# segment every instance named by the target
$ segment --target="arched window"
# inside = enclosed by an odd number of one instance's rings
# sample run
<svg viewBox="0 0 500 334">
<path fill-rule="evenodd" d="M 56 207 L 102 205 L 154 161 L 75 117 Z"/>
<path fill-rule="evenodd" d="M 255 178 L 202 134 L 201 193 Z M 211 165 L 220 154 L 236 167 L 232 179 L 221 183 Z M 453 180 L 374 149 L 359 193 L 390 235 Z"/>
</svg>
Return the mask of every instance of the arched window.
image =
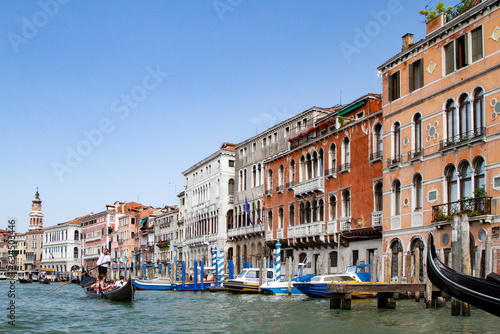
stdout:
<svg viewBox="0 0 500 334">
<path fill-rule="evenodd" d="M 472 197 L 472 174 L 471 167 L 468 161 L 465 161 L 460 164 L 459 170 L 460 184 L 460 196 L 461 198 L 468 197 Z"/>
<path fill-rule="evenodd" d="M 336 171 L 336 167 L 337 163 L 336 160 L 336 146 L 333 142 L 330 146 L 329 151 L 329 169 L 327 173 L 327 175 L 331 175 L 335 173 Z"/>
<path fill-rule="evenodd" d="M 307 225 L 308 222 L 309 224 L 311 220 L 311 204 L 310 202 L 306 202 L 305 204 L 304 215 L 304 221 Z"/>
<path fill-rule="evenodd" d="M 475 161 L 474 162 L 474 189 L 478 189 L 482 188 L 485 189 L 485 162 L 483 157 L 477 157 Z"/>
<path fill-rule="evenodd" d="M 300 253 L 299 256 L 299 263 L 303 263 L 305 264 L 307 260 L 307 254 L 305 253 Z"/>
<path fill-rule="evenodd" d="M 278 228 L 283 228 L 284 226 L 284 211 L 282 207 L 280 209 L 279 207 L 278 216 Z"/>
<path fill-rule="evenodd" d="M 447 178 L 448 203 L 449 202 L 454 202 L 458 200 L 458 188 L 456 172 L 455 166 L 451 165 L 447 167 L 445 174 Z"/>
<path fill-rule="evenodd" d="M 403 247 L 401 241 L 398 239 L 394 239 L 391 244 L 392 255 L 391 272 L 391 279 L 398 276 L 398 271 L 399 265 L 398 261 L 399 257 L 398 254 L 403 252 Z"/>
<path fill-rule="evenodd" d="M 256 187 L 258 183 L 257 182 L 257 167 L 254 165 L 252 168 L 252 187 Z"/>
<path fill-rule="evenodd" d="M 289 210 L 289 226 L 294 226 L 295 224 L 295 210 L 294 205 L 290 205 Z"/>
<path fill-rule="evenodd" d="M 323 151 L 324 150 L 320 149 L 318 155 L 318 176 L 324 176 L 324 166 Z"/>
<path fill-rule="evenodd" d="M 80 232 L 76 231 L 74 233 L 74 240 L 77 241 L 79 240 L 79 233 Z"/>
<path fill-rule="evenodd" d="M 394 210 L 394 215 L 400 215 L 401 213 L 401 184 L 399 180 L 395 180 L 393 183 L 393 198 L 394 202 L 393 203 Z"/>
<path fill-rule="evenodd" d="M 462 94 L 459 99 L 460 115 L 460 132 L 461 138 L 464 138 L 469 137 L 473 134 L 469 132 L 472 130 L 472 118 L 470 105 L 469 96 L 466 94 Z"/>
<path fill-rule="evenodd" d="M 330 195 L 330 202 L 329 200 L 330 205 L 329 206 L 329 210 L 330 220 L 335 220 L 337 217 L 337 201 L 336 196 L 332 195 L 331 197 Z"/>
<path fill-rule="evenodd" d="M 401 150 L 400 131 L 400 123 L 398 122 L 397 121 L 394 125 L 393 148 L 394 146 L 394 158 L 396 161 L 400 161 Z"/>
<path fill-rule="evenodd" d="M 78 247 L 74 247 L 74 251 L 73 255 L 74 259 L 78 259 Z"/>
<path fill-rule="evenodd" d="M 374 189 L 375 199 L 374 203 L 375 205 L 375 211 L 383 211 L 383 186 L 382 182 L 377 182 L 375 185 Z"/>
<path fill-rule="evenodd" d="M 305 180 L 307 180 L 311 179 L 313 175 L 312 172 L 312 159 L 310 154 L 308 153 L 306 157 L 306 171 Z"/>
<path fill-rule="evenodd" d="M 454 140 L 454 138 L 457 134 L 457 131 L 455 123 L 455 116 L 456 118 L 455 111 L 455 102 L 451 99 L 449 99 L 446 104 L 446 108 L 447 130 L 447 135 L 448 141 Z"/>
<path fill-rule="evenodd" d="M 228 194 L 230 195 L 234 195 L 234 179 L 230 179 L 228 182 Z"/>
<path fill-rule="evenodd" d="M 295 182 L 295 161 L 292 159 L 290 163 L 289 170 L 289 181 L 291 184 L 292 186 Z"/>
<path fill-rule="evenodd" d="M 422 209 L 423 203 L 423 191 L 422 178 L 421 174 L 416 174 L 414 177 L 413 181 L 414 193 L 414 201 L 415 209 Z"/>
<path fill-rule="evenodd" d="M 260 162 L 257 166 L 257 173 L 256 186 L 259 186 L 263 184 L 262 168 Z"/>
<path fill-rule="evenodd" d="M 269 230 L 273 230 L 273 215 L 272 210 L 269 210 L 268 213 L 268 226 Z"/>
<path fill-rule="evenodd" d="M 343 164 L 345 164 L 346 169 L 349 168 L 350 168 L 350 142 L 348 137 L 345 137 L 343 141 L 343 154 L 342 156 Z"/>
<path fill-rule="evenodd" d="M 312 205 L 312 222 L 316 222 L 318 217 L 317 216 L 318 211 L 317 202 L 316 200 L 313 200 Z"/>
<path fill-rule="evenodd" d="M 381 123 L 377 123 L 374 128 L 374 146 L 375 144 L 374 151 L 376 153 L 380 153 L 380 157 L 383 150 L 383 143 L 382 136 L 383 134 L 382 129 L 382 125 Z"/>
<path fill-rule="evenodd" d="M 319 165 L 318 161 L 319 161 L 317 152 L 313 152 L 312 159 L 312 166 L 311 177 L 309 178 L 316 178 L 318 175 L 319 168 L 318 164 Z"/>
<path fill-rule="evenodd" d="M 351 215 L 351 200 L 350 191 L 347 189 L 342 192 L 343 214 L 343 216 L 346 217 L 350 217 Z"/>
<path fill-rule="evenodd" d="M 318 221 L 324 221 L 324 203 L 323 199 L 320 199 L 318 202 Z"/>
<path fill-rule="evenodd" d="M 421 116 L 418 112 L 414 117 L 413 122 L 414 120 L 414 142 L 415 148 L 414 146 L 415 153 L 420 153 L 422 148 L 422 131 Z"/>
<path fill-rule="evenodd" d="M 273 185 L 273 173 L 271 169 L 269 169 L 268 173 L 267 186 L 267 190 L 271 191 L 272 193 Z"/>
<path fill-rule="evenodd" d="M 304 203 L 300 203 L 299 208 L 299 220 L 300 224 L 304 224 L 305 222 L 305 207 Z"/>
<path fill-rule="evenodd" d="M 284 166 L 282 165 L 279 166 L 278 175 L 278 186 L 284 186 Z"/>
<path fill-rule="evenodd" d="M 305 170 L 306 172 L 306 166 L 305 157 L 303 156 L 301 156 L 299 164 L 299 182 L 305 181 L 306 179 Z"/>
<path fill-rule="evenodd" d="M 474 126 L 475 134 L 476 135 L 482 134 L 482 129 L 484 126 L 484 92 L 482 88 L 477 88 L 474 92 L 474 97 L 473 95 L 474 100 L 473 107 Z"/>
</svg>

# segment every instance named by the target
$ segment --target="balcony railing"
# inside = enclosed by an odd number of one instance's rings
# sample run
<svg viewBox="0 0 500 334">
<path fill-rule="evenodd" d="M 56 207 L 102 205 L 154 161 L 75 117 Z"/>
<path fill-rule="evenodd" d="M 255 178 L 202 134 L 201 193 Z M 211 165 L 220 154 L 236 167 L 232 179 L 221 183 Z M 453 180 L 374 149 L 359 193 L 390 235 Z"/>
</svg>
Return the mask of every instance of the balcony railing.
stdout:
<svg viewBox="0 0 500 334">
<path fill-rule="evenodd" d="M 308 193 L 323 192 L 324 192 L 324 178 L 322 176 L 301 182 L 293 186 L 294 194 L 296 196 L 300 196 Z"/>
<path fill-rule="evenodd" d="M 327 177 L 331 177 L 335 176 L 336 172 L 336 168 L 334 166 L 333 168 L 327 169 L 325 172 L 325 176 Z"/>
<path fill-rule="evenodd" d="M 284 229 L 282 228 L 280 228 L 276 230 L 277 239 L 283 239 L 284 237 Z"/>
<path fill-rule="evenodd" d="M 370 154 L 370 161 L 375 161 L 379 160 L 381 161 L 383 157 L 383 151 L 381 150 Z"/>
<path fill-rule="evenodd" d="M 277 186 L 276 189 L 276 193 L 283 193 L 284 189 L 284 187 L 282 184 L 281 186 Z"/>
<path fill-rule="evenodd" d="M 376 211 L 376 212 L 372 212 L 372 226 L 382 226 L 383 211 Z"/>
<path fill-rule="evenodd" d="M 390 167 L 397 167 L 402 161 L 402 156 L 400 155 L 396 155 L 387 159 L 387 166 Z"/>
<path fill-rule="evenodd" d="M 460 147 L 478 139 L 484 138 L 486 133 L 485 127 L 480 127 L 480 128 L 457 135 L 441 141 L 440 144 L 440 150 L 444 150 L 449 148 L 453 148 Z"/>
<path fill-rule="evenodd" d="M 235 200 L 235 196 L 233 195 L 229 195 L 228 198 L 228 203 L 230 204 L 234 204 Z"/>
<path fill-rule="evenodd" d="M 321 221 L 316 222 L 288 227 L 288 238 L 296 238 L 312 236 L 317 236 L 325 234 L 325 224 Z"/>
<path fill-rule="evenodd" d="M 295 184 L 295 182 L 293 181 L 286 183 L 286 188 L 289 189 L 293 188 L 293 187 Z"/>
<path fill-rule="evenodd" d="M 339 173 L 347 172 L 350 168 L 350 163 L 344 163 L 346 164 L 341 164 L 339 167 Z"/>
<path fill-rule="evenodd" d="M 267 231 L 266 232 L 266 240 L 273 240 L 273 231 L 271 230 Z"/>
<path fill-rule="evenodd" d="M 341 217 L 339 218 L 340 224 L 340 229 L 341 231 L 345 231 L 351 229 L 351 217 Z"/>
<path fill-rule="evenodd" d="M 407 159 L 408 161 L 420 159 L 420 160 L 422 159 L 424 154 L 423 149 L 424 148 L 417 148 L 417 149 L 410 151 L 407 154 Z"/>
<path fill-rule="evenodd" d="M 164 248 L 169 247 L 170 243 L 170 241 L 168 240 L 163 240 L 165 241 L 158 242 L 156 245 L 160 248 Z"/>
<path fill-rule="evenodd" d="M 475 198 L 465 199 L 459 201 L 451 202 L 439 205 L 432 206 L 432 222 L 447 221 L 452 221 L 454 216 L 457 215 L 467 214 L 470 217 L 479 216 L 484 215 L 491 214 L 491 207 L 492 197 L 479 197 Z"/>
<path fill-rule="evenodd" d="M 266 190 L 265 193 L 265 195 L 269 197 L 272 196 L 272 190 L 268 189 L 270 190 Z"/>
<path fill-rule="evenodd" d="M 228 230 L 228 237 L 236 237 L 253 234 L 262 232 L 265 230 L 264 225 L 265 224 L 254 224 L 256 225 L 251 225 L 243 227 L 231 229 Z"/>
<path fill-rule="evenodd" d="M 101 240 L 101 235 L 96 236 L 90 237 L 85 239 L 85 242 L 90 242 L 94 241 Z"/>
</svg>

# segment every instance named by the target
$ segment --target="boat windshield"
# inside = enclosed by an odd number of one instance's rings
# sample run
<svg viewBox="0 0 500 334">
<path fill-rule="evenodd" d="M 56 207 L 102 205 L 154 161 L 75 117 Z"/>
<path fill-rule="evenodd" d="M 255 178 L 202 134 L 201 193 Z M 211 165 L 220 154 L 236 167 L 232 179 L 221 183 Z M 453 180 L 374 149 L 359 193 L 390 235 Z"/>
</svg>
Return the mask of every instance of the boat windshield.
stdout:
<svg viewBox="0 0 500 334">
<path fill-rule="evenodd" d="M 247 270 L 243 270 L 238 276 L 238 278 L 242 278 L 245 277 L 245 276 L 247 272 Z"/>
</svg>

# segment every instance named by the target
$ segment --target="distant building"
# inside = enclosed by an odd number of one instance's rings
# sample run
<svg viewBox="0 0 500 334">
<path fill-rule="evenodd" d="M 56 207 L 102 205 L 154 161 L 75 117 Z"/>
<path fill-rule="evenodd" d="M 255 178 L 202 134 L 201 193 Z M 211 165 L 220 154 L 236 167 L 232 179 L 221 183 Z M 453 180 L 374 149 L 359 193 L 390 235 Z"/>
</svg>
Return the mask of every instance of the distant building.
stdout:
<svg viewBox="0 0 500 334">
<path fill-rule="evenodd" d="M 15 248 L 14 253 L 16 257 L 15 262 L 14 270 L 18 270 L 20 271 L 25 270 L 25 265 L 24 263 L 26 259 L 26 234 L 24 233 L 15 233 L 15 234 L 12 239 L 15 243 Z"/>
<path fill-rule="evenodd" d="M 80 219 L 82 235 L 82 247 L 84 251 L 81 264 L 83 268 L 88 269 L 95 267 L 100 253 L 103 252 L 104 248 L 111 248 L 111 233 L 113 232 L 116 222 L 116 214 L 115 207 L 111 205 L 107 205 L 106 210 L 95 214 L 91 214 L 85 217 Z"/>
<path fill-rule="evenodd" d="M 44 216 L 41 210 L 42 208 L 42 201 L 39 196 L 38 189 L 32 202 L 32 210 L 29 215 L 30 219 L 28 231 L 26 234 L 26 252 L 25 269 L 29 271 L 38 271 L 41 267 L 43 244 L 42 235 L 43 237 L 43 218 Z"/>
<path fill-rule="evenodd" d="M 81 266 L 81 259 L 82 251 L 81 246 L 82 242 L 81 237 L 81 225 L 80 218 L 76 218 L 76 219 L 45 228 L 42 236 L 43 242 L 43 250 L 42 269 L 51 269 L 64 276 L 69 276 L 72 270 L 80 270 Z"/>
<path fill-rule="evenodd" d="M 154 219 L 154 237 L 155 251 L 153 261 L 155 264 L 155 273 L 159 273 L 159 265 L 161 265 L 161 276 L 167 276 L 167 264 L 172 264 L 174 258 L 173 254 L 174 248 L 174 243 L 179 242 L 179 235 L 178 223 L 179 211 L 176 206 L 166 206 L 166 207 L 152 214 L 150 218 Z"/>
</svg>

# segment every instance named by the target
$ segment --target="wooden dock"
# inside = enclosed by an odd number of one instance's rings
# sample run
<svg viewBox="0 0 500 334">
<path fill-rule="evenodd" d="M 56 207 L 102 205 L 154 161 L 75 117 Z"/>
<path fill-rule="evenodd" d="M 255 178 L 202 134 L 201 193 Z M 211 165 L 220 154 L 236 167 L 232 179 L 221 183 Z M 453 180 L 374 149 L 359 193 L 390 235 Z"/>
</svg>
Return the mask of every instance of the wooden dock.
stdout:
<svg viewBox="0 0 500 334">
<path fill-rule="evenodd" d="M 327 284 L 327 290 L 333 293 L 330 302 L 330 309 L 336 309 L 351 310 L 352 293 L 373 293 L 376 295 L 378 308 L 392 309 L 396 309 L 396 300 L 400 298 L 401 295 L 413 294 L 417 296 L 421 294 L 423 295 L 426 289 L 426 284 L 412 284 L 364 283 L 357 283 L 355 284 Z M 432 292 L 432 299 L 434 300 L 441 297 L 441 291 L 434 288 Z"/>
</svg>

